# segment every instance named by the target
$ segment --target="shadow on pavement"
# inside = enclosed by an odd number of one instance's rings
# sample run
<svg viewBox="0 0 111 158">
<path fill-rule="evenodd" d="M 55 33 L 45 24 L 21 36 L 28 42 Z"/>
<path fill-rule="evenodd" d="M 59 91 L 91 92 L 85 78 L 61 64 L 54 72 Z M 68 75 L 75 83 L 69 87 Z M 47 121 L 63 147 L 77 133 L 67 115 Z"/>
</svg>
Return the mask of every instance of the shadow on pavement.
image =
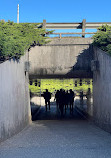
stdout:
<svg viewBox="0 0 111 158">
<path fill-rule="evenodd" d="M 35 112 L 32 112 L 32 121 L 41 120 L 51 120 L 66 119 L 73 119 L 77 120 L 77 119 L 79 120 L 84 119 L 82 120 L 87 119 L 87 115 L 83 112 L 83 110 L 80 106 L 76 106 L 79 105 L 79 100 L 75 100 L 75 102 L 74 107 L 72 112 L 70 114 L 70 108 L 68 104 L 68 107 L 66 109 L 66 113 L 64 108 L 63 116 L 61 116 L 59 108 L 56 107 L 56 103 L 55 101 L 51 101 L 51 107 L 50 105 L 51 109 L 50 110 L 48 109 L 46 113 L 45 107 L 44 105 L 42 106 L 38 105 L 40 106 L 35 105 L 35 108 L 33 105 L 33 110 L 30 110 Z"/>
</svg>

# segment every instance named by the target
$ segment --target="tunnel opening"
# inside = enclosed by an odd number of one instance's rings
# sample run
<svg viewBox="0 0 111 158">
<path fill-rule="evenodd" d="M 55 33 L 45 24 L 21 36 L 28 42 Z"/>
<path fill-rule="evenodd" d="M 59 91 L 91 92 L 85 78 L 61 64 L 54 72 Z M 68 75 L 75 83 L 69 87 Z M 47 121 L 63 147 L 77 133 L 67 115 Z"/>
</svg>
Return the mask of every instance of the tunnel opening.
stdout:
<svg viewBox="0 0 111 158">
<path fill-rule="evenodd" d="M 31 113 L 32 117 L 32 121 L 43 120 L 48 120 L 67 119 L 88 119 L 89 116 L 93 117 L 93 80 L 90 78 L 74 78 L 66 79 L 64 78 L 60 79 L 56 78 L 54 79 L 32 79 L 29 81 L 30 99 Z M 61 110 L 60 105 L 57 105 L 57 99 L 56 95 L 57 91 L 61 91 L 64 92 L 64 96 L 62 95 L 64 101 L 63 110 L 63 114 L 61 114 Z M 44 95 L 46 91 L 46 88 L 51 95 L 50 102 L 50 108 L 49 110 L 49 105 L 47 105 L 47 110 L 46 107 Z M 70 104 L 70 102 L 67 96 L 66 97 L 66 93 L 69 94 L 69 99 L 70 97 L 70 91 L 71 89 L 74 93 L 74 97 L 73 108 Z M 88 96 L 88 92 L 90 89 L 90 96 Z"/>
</svg>

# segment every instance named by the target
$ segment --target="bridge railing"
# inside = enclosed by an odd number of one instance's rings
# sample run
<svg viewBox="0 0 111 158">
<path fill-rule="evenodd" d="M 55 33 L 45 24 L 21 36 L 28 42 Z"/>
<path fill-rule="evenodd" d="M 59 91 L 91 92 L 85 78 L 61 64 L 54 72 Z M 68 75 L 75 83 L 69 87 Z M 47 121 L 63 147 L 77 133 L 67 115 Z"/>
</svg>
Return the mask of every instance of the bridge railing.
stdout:
<svg viewBox="0 0 111 158">
<path fill-rule="evenodd" d="M 82 32 L 78 32 L 66 33 L 51 33 L 54 35 L 59 35 L 60 39 L 62 36 L 63 35 L 71 35 L 75 34 L 76 35 L 80 35 L 81 33 L 82 37 L 85 37 L 86 34 L 93 34 L 96 32 L 85 32 L 86 29 L 96 29 L 101 26 L 103 25 L 107 25 L 106 24 L 110 26 L 111 26 L 111 22 L 86 22 L 86 18 L 85 20 L 84 18 L 82 22 L 66 23 L 47 23 L 46 20 L 43 20 L 43 24 L 42 22 L 40 27 L 48 29 L 58 30 L 56 29 L 82 29 Z"/>
<path fill-rule="evenodd" d="M 79 32 L 72 32 L 66 33 L 62 32 L 64 33 L 52 33 L 52 35 L 59 35 L 59 38 L 62 38 L 62 35 L 82 35 L 82 37 L 85 37 L 86 34 L 88 34 L 86 35 L 92 34 L 92 35 L 96 33 L 94 32 L 85 32 L 85 33 Z"/>
</svg>

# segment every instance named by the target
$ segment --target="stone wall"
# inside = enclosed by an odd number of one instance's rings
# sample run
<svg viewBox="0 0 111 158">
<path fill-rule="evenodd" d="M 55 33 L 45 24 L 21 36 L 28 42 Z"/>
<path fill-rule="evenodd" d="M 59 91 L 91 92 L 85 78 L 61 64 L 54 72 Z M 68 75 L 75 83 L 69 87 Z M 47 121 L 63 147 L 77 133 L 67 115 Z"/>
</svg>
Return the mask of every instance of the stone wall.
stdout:
<svg viewBox="0 0 111 158">
<path fill-rule="evenodd" d="M 13 59 L 5 61 L 4 63 L 0 64 L 0 142 L 8 138 L 22 130 L 23 128 L 27 126 L 30 120 L 30 111 L 29 98 L 28 79 L 28 72 L 25 73 L 24 64 L 28 59 L 28 52 L 25 56 L 21 57 L 20 61 L 13 60 Z"/>
<path fill-rule="evenodd" d="M 99 61 L 99 69 L 93 73 L 93 85 L 94 107 L 94 119 L 97 124 L 102 128 L 109 132 L 111 132 L 111 56 L 110 56 L 101 50 L 97 48 L 94 48 L 94 59 L 98 61 Z"/>
</svg>

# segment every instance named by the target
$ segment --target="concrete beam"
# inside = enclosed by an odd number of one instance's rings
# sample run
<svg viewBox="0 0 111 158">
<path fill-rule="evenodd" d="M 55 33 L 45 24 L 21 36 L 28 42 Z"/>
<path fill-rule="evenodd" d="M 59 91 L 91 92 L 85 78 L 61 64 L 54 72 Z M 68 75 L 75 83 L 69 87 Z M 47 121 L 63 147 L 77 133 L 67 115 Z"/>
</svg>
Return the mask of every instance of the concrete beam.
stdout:
<svg viewBox="0 0 111 158">
<path fill-rule="evenodd" d="M 86 23 L 86 28 L 92 29 L 96 29 L 101 26 L 103 25 L 107 25 L 111 26 L 111 22 L 97 22 L 93 23 Z"/>
<path fill-rule="evenodd" d="M 99 22 L 91 23 L 93 22 L 88 23 L 86 22 L 85 24 L 85 20 L 84 18 L 83 22 L 80 23 L 46 23 L 46 29 L 82 29 L 83 28 L 83 24 L 84 22 L 85 26 L 86 30 L 87 28 L 92 29 L 96 29 L 101 26 L 103 25 L 107 25 L 106 24 L 110 26 L 111 26 L 111 22 Z"/>
<path fill-rule="evenodd" d="M 78 34 L 76 35 L 80 34 L 84 34 L 81 32 L 65 32 L 67 33 L 63 32 L 59 33 L 60 32 L 56 33 L 52 33 L 52 34 L 57 35 L 62 34 L 67 35 Z M 95 34 L 95 32 L 84 32 L 85 36 L 87 34 Z"/>
<path fill-rule="evenodd" d="M 76 23 L 46 23 L 46 20 L 43 20 L 43 23 L 38 23 L 40 24 L 36 23 L 32 23 L 35 24 L 37 24 L 37 27 L 40 28 L 42 27 L 48 29 L 82 29 L 82 22 L 78 23 L 74 22 Z M 101 26 L 103 25 L 107 25 L 106 24 L 110 26 L 111 26 L 111 22 L 86 22 L 85 28 L 88 29 L 96 29 Z"/>
<path fill-rule="evenodd" d="M 76 28 L 81 29 L 82 27 L 82 23 L 46 23 L 46 28 L 49 29 L 78 29 Z"/>
<path fill-rule="evenodd" d="M 60 39 L 56 38 L 54 39 L 50 39 L 50 43 L 45 44 L 47 45 L 39 46 L 34 46 L 36 47 L 30 49 L 29 56 L 30 68 L 29 75 L 30 79 L 37 78 L 90 78 L 92 77 L 91 66 L 91 61 L 93 57 L 93 50 L 91 45 L 90 44 L 92 43 L 92 39 L 88 38 L 62 38 Z"/>
<path fill-rule="evenodd" d="M 60 33 L 51 33 L 54 35 L 59 35 L 60 40 L 62 37 L 62 35 L 81 35 L 82 33 L 82 37 L 85 37 L 86 34 L 92 34 L 92 35 L 96 33 L 94 32 L 83 32 L 85 33 L 81 32 L 75 32 L 67 33 L 69 32 L 65 33 L 64 32 Z"/>
</svg>

